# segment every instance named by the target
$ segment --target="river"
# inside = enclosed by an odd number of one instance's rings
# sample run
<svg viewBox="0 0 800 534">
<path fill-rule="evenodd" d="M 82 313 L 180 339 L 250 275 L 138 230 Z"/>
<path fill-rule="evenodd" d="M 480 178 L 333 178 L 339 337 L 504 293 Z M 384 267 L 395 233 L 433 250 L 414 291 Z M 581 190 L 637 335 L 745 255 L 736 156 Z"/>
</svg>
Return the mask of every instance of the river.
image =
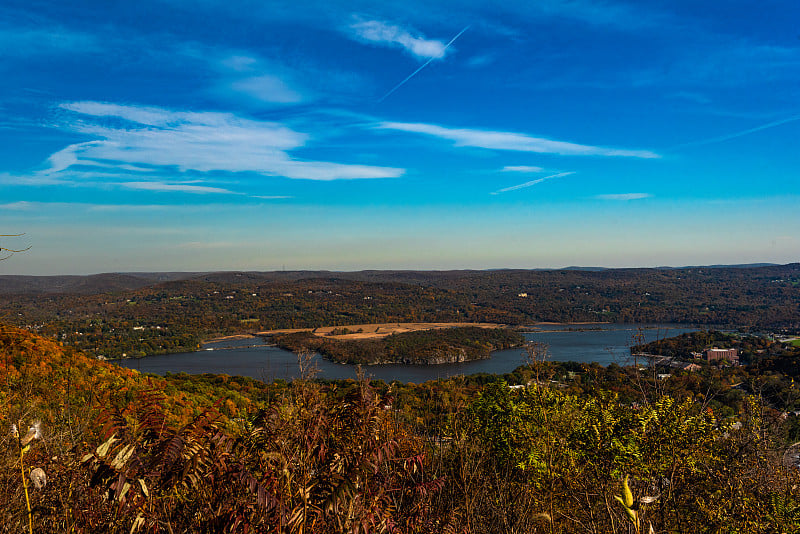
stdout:
<svg viewBox="0 0 800 534">
<path fill-rule="evenodd" d="M 114 361 L 119 365 L 145 372 L 159 374 L 185 372 L 191 374 L 209 373 L 247 376 L 269 382 L 278 379 L 293 379 L 299 376 L 297 355 L 274 346 L 241 347 L 254 344 L 254 339 L 231 339 L 204 345 L 201 351 Z M 624 365 L 631 363 L 629 346 L 698 330 L 684 325 L 564 324 L 539 324 L 531 327 L 525 334 L 526 339 L 548 345 L 549 360 L 557 361 L 596 362 L 602 365 L 613 363 Z M 374 379 L 419 383 L 439 378 L 480 373 L 502 374 L 510 372 L 524 363 L 523 349 L 517 348 L 493 352 L 491 359 L 463 363 L 436 365 L 412 365 L 390 364 L 363 367 L 367 376 Z M 314 364 L 318 370 L 317 377 L 328 379 L 347 379 L 356 377 L 355 365 L 333 363 L 320 357 L 314 357 Z"/>
</svg>

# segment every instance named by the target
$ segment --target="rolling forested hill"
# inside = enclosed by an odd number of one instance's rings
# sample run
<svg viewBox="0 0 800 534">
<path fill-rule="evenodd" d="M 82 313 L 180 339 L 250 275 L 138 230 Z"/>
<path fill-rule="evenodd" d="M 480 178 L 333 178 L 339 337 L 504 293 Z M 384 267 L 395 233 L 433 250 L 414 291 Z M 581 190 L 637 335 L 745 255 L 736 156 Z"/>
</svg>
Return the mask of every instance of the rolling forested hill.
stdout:
<svg viewBox="0 0 800 534">
<path fill-rule="evenodd" d="M 383 322 L 486 322 L 524 324 L 539 321 L 571 322 L 596 321 L 635 323 L 663 322 L 793 331 L 800 329 L 800 263 L 781 266 L 667 269 L 450 271 L 432 272 L 400 271 L 371 271 L 345 273 L 285 272 L 266 273 L 232 272 L 189 275 L 166 274 L 111 276 L 81 280 L 1 279 L 5 292 L 0 299 L 0 311 L 6 320 L 89 351 L 111 357 L 134 356 L 194 349 L 202 339 L 217 335 L 285 328 L 309 328 Z"/>
</svg>

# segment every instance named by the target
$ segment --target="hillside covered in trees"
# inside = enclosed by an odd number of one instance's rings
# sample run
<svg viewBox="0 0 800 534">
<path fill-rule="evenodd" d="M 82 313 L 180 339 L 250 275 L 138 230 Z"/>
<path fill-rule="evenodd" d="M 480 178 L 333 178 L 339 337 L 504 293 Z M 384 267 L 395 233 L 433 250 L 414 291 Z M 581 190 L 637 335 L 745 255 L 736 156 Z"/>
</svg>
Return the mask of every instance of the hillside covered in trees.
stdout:
<svg viewBox="0 0 800 534">
<path fill-rule="evenodd" d="M 460 533 L 552 532 L 793 532 L 800 529 L 800 475 L 792 460 L 798 425 L 785 411 L 796 406 L 798 396 L 785 375 L 748 368 L 714 368 L 661 380 L 631 368 L 534 362 L 504 377 L 481 375 L 410 385 L 352 380 L 333 382 L 306 380 L 266 384 L 251 379 L 212 375 L 152 377 L 109 365 L 22 330 L 4 326 L 0 332 L 0 426 L 7 429 L 0 439 L 0 532 L 171 532 Z"/>
<path fill-rule="evenodd" d="M 194 350 L 202 340 L 219 335 L 287 328 L 306 328 L 392 322 L 491 322 L 507 324 L 528 324 L 539 321 L 570 322 L 598 321 L 626 323 L 681 323 L 796 332 L 800 329 L 800 263 L 781 266 L 666 269 L 446 271 L 367 271 L 351 273 L 309 272 L 178 274 L 97 275 L 90 277 L 0 277 L 0 312 L 7 321 L 88 352 L 109 357 L 130 357 Z"/>
</svg>

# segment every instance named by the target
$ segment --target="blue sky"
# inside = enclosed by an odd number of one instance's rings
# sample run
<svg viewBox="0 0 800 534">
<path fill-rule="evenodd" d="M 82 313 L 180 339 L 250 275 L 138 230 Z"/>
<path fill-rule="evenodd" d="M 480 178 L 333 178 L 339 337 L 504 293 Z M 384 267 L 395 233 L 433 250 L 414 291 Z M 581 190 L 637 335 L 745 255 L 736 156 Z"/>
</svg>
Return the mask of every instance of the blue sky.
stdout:
<svg viewBox="0 0 800 534">
<path fill-rule="evenodd" d="M 537 268 L 576 265 L 613 267 L 797 261 L 800 257 L 800 28 L 800 4 L 793 0 L 749 2 L 543 0 L 534 2 L 331 2 L 215 1 L 61 2 L 5 0 L 0 11 L 0 233 L 26 235 L 0 239 L 0 247 L 31 249 L 0 262 L 2 274 L 74 274 L 121 271 L 438 268 Z"/>
</svg>

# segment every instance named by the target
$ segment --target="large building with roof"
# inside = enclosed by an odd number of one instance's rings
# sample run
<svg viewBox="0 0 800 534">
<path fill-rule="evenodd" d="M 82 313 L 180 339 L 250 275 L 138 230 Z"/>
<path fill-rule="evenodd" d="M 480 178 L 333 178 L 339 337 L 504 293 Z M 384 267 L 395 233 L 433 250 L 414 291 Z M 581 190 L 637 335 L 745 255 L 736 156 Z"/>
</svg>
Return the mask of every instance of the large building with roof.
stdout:
<svg viewBox="0 0 800 534">
<path fill-rule="evenodd" d="M 708 362 L 719 360 L 726 360 L 737 365 L 739 364 L 739 358 L 737 349 L 723 349 L 714 347 L 714 348 L 707 349 L 702 353 Z"/>
</svg>

